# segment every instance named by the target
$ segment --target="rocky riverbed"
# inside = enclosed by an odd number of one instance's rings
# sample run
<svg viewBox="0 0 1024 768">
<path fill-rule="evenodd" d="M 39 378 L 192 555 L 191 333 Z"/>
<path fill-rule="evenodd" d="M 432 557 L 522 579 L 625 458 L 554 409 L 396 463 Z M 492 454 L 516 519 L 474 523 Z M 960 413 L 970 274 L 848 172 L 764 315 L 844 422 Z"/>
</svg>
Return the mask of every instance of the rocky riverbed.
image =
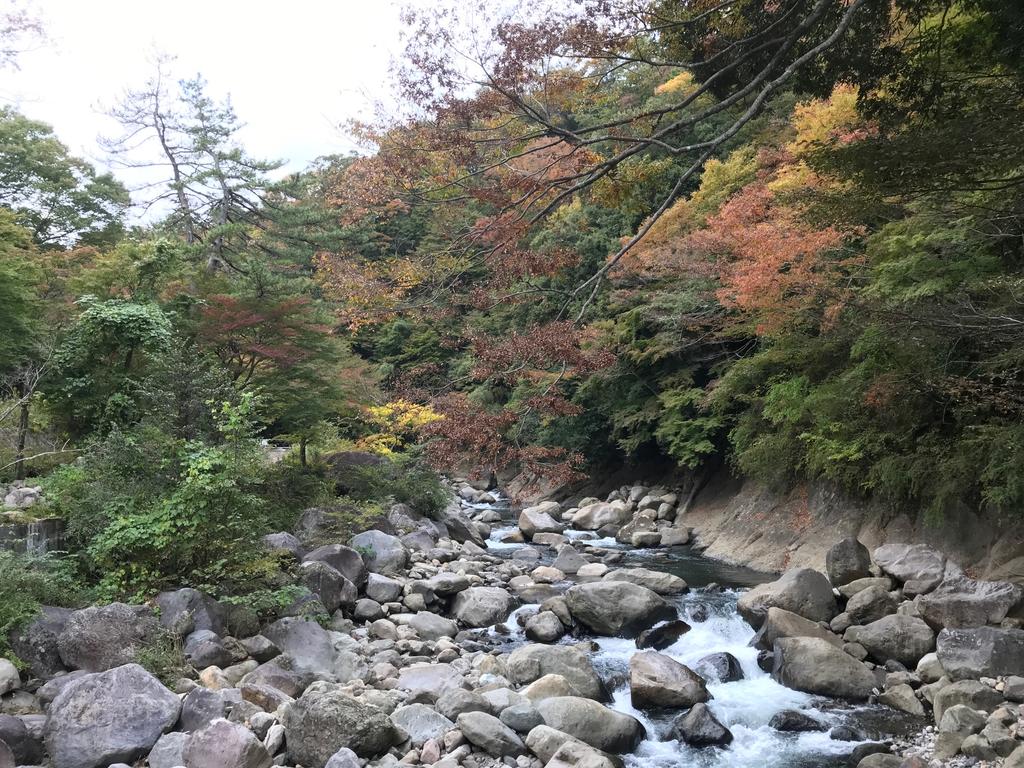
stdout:
<svg viewBox="0 0 1024 768">
<path fill-rule="evenodd" d="M 458 499 L 437 522 L 397 504 L 377 526 L 346 541 L 329 541 L 330 513 L 310 509 L 296 531 L 268 535 L 266 547 L 294 561 L 306 590 L 271 621 L 260 622 L 248 606 L 222 604 L 192 589 L 164 592 L 149 606 L 115 604 L 76 611 L 48 609 L 12 642 L 27 670 L 0 661 L 0 767 L 22 765 L 86 768 L 124 764 L 162 768 L 267 768 L 272 765 L 341 768 L 403 764 L 458 768 L 619 768 L 623 766 L 785 768 L 846 765 L 876 768 L 961 764 L 1024 767 L 1024 636 L 1020 587 L 971 579 L 939 552 L 919 545 L 887 544 L 872 553 L 851 538 L 830 548 L 825 573 L 795 568 L 778 578 L 702 558 L 672 489 L 625 487 L 608 497 L 513 510 L 498 494 L 455 483 Z M 194 672 L 166 686 L 140 665 L 155 637 L 177 637 Z"/>
</svg>

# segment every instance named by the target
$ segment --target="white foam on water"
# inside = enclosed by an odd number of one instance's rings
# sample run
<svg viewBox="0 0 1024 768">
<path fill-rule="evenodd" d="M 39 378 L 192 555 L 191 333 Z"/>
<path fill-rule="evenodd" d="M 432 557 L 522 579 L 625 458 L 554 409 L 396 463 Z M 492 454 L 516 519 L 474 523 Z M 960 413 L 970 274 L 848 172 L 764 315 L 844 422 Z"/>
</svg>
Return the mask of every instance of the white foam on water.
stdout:
<svg viewBox="0 0 1024 768">
<path fill-rule="evenodd" d="M 500 540 L 503 536 L 518 530 L 518 526 L 512 525 L 492 528 L 490 535 L 486 543 L 488 549 L 501 550 L 505 550 L 518 549 L 527 546 L 522 542 L 504 542 Z"/>
</svg>

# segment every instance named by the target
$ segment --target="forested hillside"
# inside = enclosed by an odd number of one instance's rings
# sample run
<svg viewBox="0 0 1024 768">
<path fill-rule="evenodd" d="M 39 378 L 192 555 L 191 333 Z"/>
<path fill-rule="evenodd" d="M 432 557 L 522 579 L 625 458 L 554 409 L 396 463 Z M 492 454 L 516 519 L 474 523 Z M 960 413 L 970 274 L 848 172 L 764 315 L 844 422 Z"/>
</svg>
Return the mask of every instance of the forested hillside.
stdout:
<svg viewBox="0 0 1024 768">
<path fill-rule="evenodd" d="M 394 71 L 399 104 L 373 122 L 347 126 L 367 146 L 364 155 L 326 157 L 301 174 L 282 174 L 280 161 L 253 157 L 239 142 L 240 117 L 199 77 L 179 81 L 165 59 L 111 110 L 122 130 L 102 140 L 109 174 L 69 152 L 48 126 L 7 107 L 0 111 L 0 370 L 4 384 L 0 479 L 40 482 L 52 512 L 67 518 L 77 573 L 109 595 L 141 595 L 170 582 L 274 591 L 250 545 L 262 533 L 288 527 L 301 508 L 346 493 L 364 515 L 387 493 L 441 507 L 444 494 L 425 468 L 523 471 L 558 482 L 658 458 L 695 470 L 718 465 L 783 486 L 813 477 L 940 515 L 951 503 L 1013 512 L 1024 498 L 1022 247 L 1024 18 L 1014 4 L 993 0 L 799 3 L 586 3 L 498 18 L 440 7 L 406 15 L 406 50 Z M 336 485 L 330 457 L 351 450 L 377 452 L 386 462 L 359 488 Z M 129 193 L 116 171 L 156 168 L 159 179 Z M 267 441 L 288 450 L 282 463 L 266 462 Z"/>
</svg>

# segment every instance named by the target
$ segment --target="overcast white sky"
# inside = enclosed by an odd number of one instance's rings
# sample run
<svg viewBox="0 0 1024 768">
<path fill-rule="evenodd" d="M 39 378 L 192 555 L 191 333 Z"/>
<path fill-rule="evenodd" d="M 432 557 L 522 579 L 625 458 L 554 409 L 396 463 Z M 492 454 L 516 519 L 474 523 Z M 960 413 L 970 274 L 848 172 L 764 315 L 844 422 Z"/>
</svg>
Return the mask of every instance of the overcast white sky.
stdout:
<svg viewBox="0 0 1024 768">
<path fill-rule="evenodd" d="M 19 72 L 4 72 L 0 81 L 0 102 L 17 106 L 25 115 L 48 122 L 74 153 L 103 165 L 95 139 L 101 133 L 116 133 L 101 112 L 127 87 L 142 85 L 150 71 L 147 61 L 157 49 L 177 56 L 176 74 L 187 77 L 201 72 L 208 81 L 210 96 L 230 95 L 236 111 L 246 125 L 241 140 L 254 156 L 290 160 L 288 169 L 300 169 L 317 156 L 354 149 L 339 125 L 349 118 L 366 113 L 374 100 L 387 96 L 389 60 L 400 52 L 399 17 L 402 0 L 205 0 L 35 0 L 27 5 L 42 17 L 50 42 L 21 55 Z"/>
</svg>

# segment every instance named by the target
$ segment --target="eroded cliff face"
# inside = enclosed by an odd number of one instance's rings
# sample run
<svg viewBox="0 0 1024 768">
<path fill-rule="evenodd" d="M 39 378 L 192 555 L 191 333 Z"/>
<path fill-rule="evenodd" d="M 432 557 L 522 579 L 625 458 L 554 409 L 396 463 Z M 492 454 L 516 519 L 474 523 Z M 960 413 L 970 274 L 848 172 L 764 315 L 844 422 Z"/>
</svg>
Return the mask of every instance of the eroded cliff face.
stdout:
<svg viewBox="0 0 1024 768">
<path fill-rule="evenodd" d="M 889 542 L 926 543 L 940 549 L 972 575 L 984 579 L 1005 579 L 1024 584 L 1024 520 L 1013 520 L 968 510 L 951 510 L 940 523 L 929 523 L 920 512 L 852 498 L 822 483 L 805 484 L 787 493 L 774 492 L 759 483 L 734 479 L 724 472 L 716 473 L 696 497 L 685 516 L 685 524 L 694 527 L 696 538 L 709 556 L 776 572 L 796 565 L 823 570 L 826 550 L 837 540 L 854 535 L 870 549 Z"/>
</svg>

